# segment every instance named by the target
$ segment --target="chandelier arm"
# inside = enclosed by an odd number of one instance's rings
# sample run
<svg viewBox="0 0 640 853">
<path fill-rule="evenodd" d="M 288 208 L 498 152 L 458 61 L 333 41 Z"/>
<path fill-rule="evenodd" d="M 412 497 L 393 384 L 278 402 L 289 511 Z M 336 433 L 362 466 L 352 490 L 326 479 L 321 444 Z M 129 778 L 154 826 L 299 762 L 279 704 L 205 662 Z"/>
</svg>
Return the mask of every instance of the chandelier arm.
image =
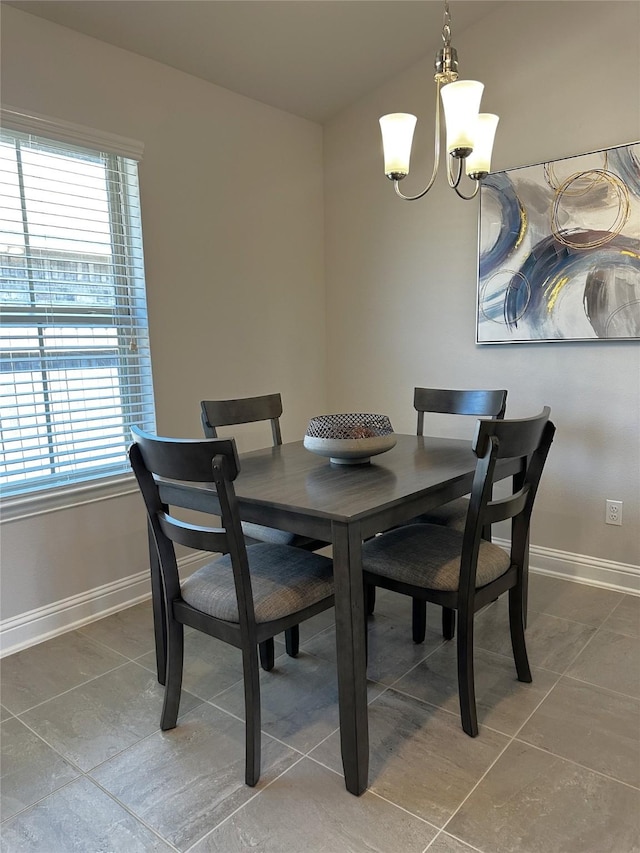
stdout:
<svg viewBox="0 0 640 853">
<path fill-rule="evenodd" d="M 479 191 L 481 182 L 480 180 L 475 180 L 475 188 L 472 194 L 468 196 L 462 193 L 457 186 L 453 187 L 453 188 L 459 197 L 464 200 L 471 200 L 476 197 Z"/>
<path fill-rule="evenodd" d="M 455 158 L 449 158 L 447 172 L 448 181 L 449 185 L 461 199 L 468 200 L 472 200 L 478 193 L 480 185 L 480 181 L 477 179 L 472 179 L 476 185 L 471 195 L 465 195 L 459 188 L 460 183 L 463 171 L 463 165 L 465 158 L 457 158 L 458 167 L 457 170 L 457 175 L 454 176 L 451 166 L 451 160 Z"/>
<path fill-rule="evenodd" d="M 425 196 L 432 187 L 436 179 L 438 172 L 440 153 L 440 95 L 441 81 L 436 79 L 436 105 L 435 122 L 434 145 L 434 162 L 432 174 L 428 184 L 423 191 L 413 196 L 404 195 L 399 188 L 399 182 L 394 180 L 394 188 L 397 195 L 403 200 L 410 201 L 417 200 Z"/>
<path fill-rule="evenodd" d="M 447 157 L 447 175 L 449 186 L 455 190 L 459 186 L 462 175 L 463 158 L 457 158 L 457 176 L 454 177 L 452 166 L 453 157 Z"/>
</svg>

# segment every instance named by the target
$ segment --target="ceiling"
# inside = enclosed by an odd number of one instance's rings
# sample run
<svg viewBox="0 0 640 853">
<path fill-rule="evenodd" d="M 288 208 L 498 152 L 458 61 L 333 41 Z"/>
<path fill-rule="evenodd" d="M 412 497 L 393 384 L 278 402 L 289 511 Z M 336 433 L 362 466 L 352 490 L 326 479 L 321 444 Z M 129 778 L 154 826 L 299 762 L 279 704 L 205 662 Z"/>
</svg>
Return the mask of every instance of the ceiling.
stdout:
<svg viewBox="0 0 640 853">
<path fill-rule="evenodd" d="M 165 64 L 270 105 L 320 123 L 420 59 L 435 54 L 441 45 L 444 4 L 441 0 L 3 0 L 8 5 Z M 450 5 L 454 46 L 456 35 L 503 4 L 505 0 L 453 0 Z"/>
</svg>

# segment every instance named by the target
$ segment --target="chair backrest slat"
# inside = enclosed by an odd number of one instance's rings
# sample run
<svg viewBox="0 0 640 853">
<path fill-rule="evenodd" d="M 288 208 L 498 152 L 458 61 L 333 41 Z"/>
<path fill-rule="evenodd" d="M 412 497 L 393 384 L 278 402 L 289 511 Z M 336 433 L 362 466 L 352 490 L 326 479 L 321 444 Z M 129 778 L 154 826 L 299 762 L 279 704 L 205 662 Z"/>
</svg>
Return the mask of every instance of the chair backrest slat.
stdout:
<svg viewBox="0 0 640 853">
<path fill-rule="evenodd" d="M 239 399 L 201 401 L 201 418 L 205 436 L 216 439 L 218 427 L 270 421 L 272 433 L 273 444 L 277 445 L 282 443 L 279 419 L 283 411 L 281 395 L 278 393 Z"/>
<path fill-rule="evenodd" d="M 424 434 L 424 413 L 464 415 L 480 417 L 503 418 L 505 413 L 506 407 L 507 390 L 463 390 L 415 387 L 414 392 L 414 407 L 418 414 L 418 421 L 417 432 L 419 436 Z"/>
<path fill-rule="evenodd" d="M 218 529 L 196 525 L 176 518 L 167 512 L 158 514 L 159 524 L 165 535 L 175 543 L 196 550 L 206 551 L 214 553 L 227 553 L 227 534 L 224 528 Z"/>
<path fill-rule="evenodd" d="M 484 513 L 484 520 L 486 524 L 492 524 L 512 518 L 522 512 L 525 508 L 529 492 L 528 486 L 526 489 L 521 489 L 515 494 L 510 496 L 488 501 Z"/>
</svg>

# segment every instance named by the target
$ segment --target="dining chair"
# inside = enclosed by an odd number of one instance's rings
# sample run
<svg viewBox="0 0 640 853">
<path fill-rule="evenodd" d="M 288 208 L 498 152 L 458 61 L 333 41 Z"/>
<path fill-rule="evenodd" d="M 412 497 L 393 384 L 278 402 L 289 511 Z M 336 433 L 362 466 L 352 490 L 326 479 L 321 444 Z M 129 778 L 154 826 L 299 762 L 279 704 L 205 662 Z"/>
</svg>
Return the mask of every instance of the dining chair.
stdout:
<svg viewBox="0 0 640 853">
<path fill-rule="evenodd" d="M 473 416 L 480 418 L 504 418 L 506 408 L 507 390 L 458 390 L 415 387 L 414 392 L 414 407 L 417 412 L 417 435 L 424 435 L 424 424 L 425 414 L 441 414 Z M 460 530 L 464 530 L 469 504 L 469 497 L 463 497 L 433 509 L 418 518 L 428 523 L 440 524 Z"/>
<path fill-rule="evenodd" d="M 424 414 L 462 415 L 503 419 L 506 407 L 507 390 L 447 389 L 416 387 L 414 391 L 414 407 L 417 412 L 417 435 L 424 435 Z M 414 521 L 439 524 L 463 531 L 469 505 L 469 497 L 461 497 L 417 517 Z M 426 604 L 418 599 L 412 603 L 412 635 L 415 643 L 423 643 L 426 633 Z M 442 612 L 442 632 L 445 639 L 452 639 L 455 631 L 455 612 L 444 608 Z M 368 590 L 367 609 L 369 614 L 373 613 L 375 605 L 375 588 Z M 486 528 L 484 537 L 490 540 L 491 536 L 490 528 Z"/>
<path fill-rule="evenodd" d="M 167 648 L 164 700 L 161 716 L 162 731 L 176 727 L 182 685 L 184 625 L 190 626 L 241 650 L 245 700 L 246 756 L 245 779 L 253 787 L 260 777 L 261 719 L 258 656 L 258 646 L 280 632 L 334 606 L 332 562 L 328 557 L 288 545 L 261 543 L 247 546 L 243 536 L 234 484 L 240 468 L 235 439 L 173 439 L 154 436 L 134 427 L 130 461 L 145 502 L 152 537 L 157 552 L 165 616 Z M 158 478 L 165 484 L 169 482 L 215 485 L 218 506 L 212 501 L 211 514 L 221 521 L 208 527 L 183 520 L 177 507 L 190 508 L 189 494 L 174 490 L 169 507 L 161 499 Z M 175 543 L 195 551 L 222 554 L 181 582 L 177 568 Z"/>
<path fill-rule="evenodd" d="M 465 415 L 479 417 L 503 419 L 506 408 L 507 390 L 453 389 L 443 389 L 416 387 L 414 391 L 414 407 L 417 412 L 417 435 L 424 435 L 424 414 Z M 439 524 L 459 530 L 464 530 L 469 504 L 469 497 L 462 497 L 435 508 L 417 518 L 418 522 Z M 412 630 L 414 642 L 419 643 L 423 642 L 426 634 L 426 603 L 414 599 L 412 614 Z M 455 631 L 455 611 L 444 608 L 442 612 L 442 632 L 445 639 L 452 639 Z M 484 537 L 490 541 L 491 537 L 490 525 L 484 532 Z"/>
<path fill-rule="evenodd" d="M 457 651 L 458 684 L 462 725 L 465 732 L 474 738 L 478 732 L 474 682 L 473 655 L 474 616 L 477 611 L 504 593 L 509 592 L 509 619 L 511 640 L 518 680 L 531 683 L 524 633 L 524 578 L 527 565 L 528 537 L 532 510 L 541 475 L 556 428 L 549 419 L 550 409 L 546 406 L 541 414 L 531 418 L 515 420 L 479 420 L 472 446 L 477 462 L 464 531 L 442 525 L 422 523 L 401 526 L 363 543 L 362 555 L 364 586 L 383 587 L 458 612 Z M 499 460 L 519 460 L 523 473 L 521 480 L 513 484 L 510 495 L 497 499 L 492 497 L 495 467 Z M 482 537 L 483 527 L 511 518 L 511 540 L 509 553 Z"/>
<path fill-rule="evenodd" d="M 209 438 L 218 438 L 218 428 L 222 427 L 264 422 L 270 422 L 273 447 L 282 444 L 280 420 L 283 410 L 281 394 L 272 394 L 236 399 L 210 400 L 201 401 L 201 420 L 205 436 Z M 326 547 L 329 543 L 286 531 L 243 521 L 242 527 L 247 543 L 265 542 L 290 545 L 310 551 L 314 551 Z M 299 651 L 299 631 L 297 626 L 293 626 L 285 632 L 286 652 L 294 658 Z M 272 639 L 260 647 L 262 667 L 267 670 L 273 668 L 274 654 L 274 644 Z"/>
</svg>

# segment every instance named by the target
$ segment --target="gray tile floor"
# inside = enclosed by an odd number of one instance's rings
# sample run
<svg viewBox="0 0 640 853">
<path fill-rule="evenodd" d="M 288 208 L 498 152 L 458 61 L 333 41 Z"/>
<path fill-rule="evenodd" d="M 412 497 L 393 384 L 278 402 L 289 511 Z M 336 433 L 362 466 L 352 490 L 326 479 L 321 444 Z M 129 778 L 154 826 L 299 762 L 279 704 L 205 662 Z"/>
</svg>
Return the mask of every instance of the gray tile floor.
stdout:
<svg viewBox="0 0 640 853">
<path fill-rule="evenodd" d="M 471 740 L 460 730 L 453 644 L 441 641 L 438 609 L 429 610 L 429 629 L 424 645 L 415 647 L 410 638 L 410 601 L 379 590 L 375 617 L 370 622 L 370 790 L 359 799 L 346 792 L 341 774 L 332 612 L 303 625 L 301 653 L 294 661 L 281 652 L 274 671 L 262 674 L 263 716 L 263 776 L 255 790 L 243 785 L 244 740 L 242 687 L 238 651 L 195 632 L 187 633 L 184 690 L 178 727 L 164 734 L 158 728 L 162 691 L 155 679 L 150 605 L 140 605 L 2 660 L 2 800 L 1 849 L 7 853 L 71 853 L 161 851 L 288 853 L 372 853 L 470 853 L 630 853 L 640 849 L 640 598 L 533 574 L 527 637 L 534 679 L 530 686 L 515 681 L 503 600 L 493 603 L 476 621 L 476 672 L 480 736 Z"/>
</svg>

